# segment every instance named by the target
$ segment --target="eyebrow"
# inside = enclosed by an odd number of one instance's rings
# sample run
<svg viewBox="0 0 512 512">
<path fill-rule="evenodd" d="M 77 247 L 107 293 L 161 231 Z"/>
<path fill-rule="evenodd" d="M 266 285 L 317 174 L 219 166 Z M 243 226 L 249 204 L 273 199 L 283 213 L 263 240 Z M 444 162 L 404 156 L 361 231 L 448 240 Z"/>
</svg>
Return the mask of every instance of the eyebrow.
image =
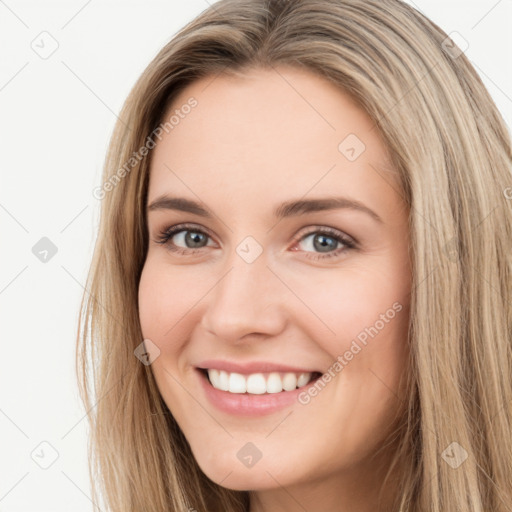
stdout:
<svg viewBox="0 0 512 512">
<path fill-rule="evenodd" d="M 340 209 L 349 209 L 366 213 L 379 223 L 383 223 L 382 218 L 375 212 L 360 202 L 356 200 L 343 197 L 326 197 L 328 198 L 291 200 L 281 204 L 272 212 L 277 219 L 299 216 L 304 214 L 322 211 Z M 178 197 L 171 197 L 167 195 L 162 195 L 155 200 L 148 206 L 147 211 L 166 210 L 173 210 L 185 212 L 208 218 L 212 218 L 215 216 L 209 210 L 197 202 L 186 198 Z"/>
</svg>

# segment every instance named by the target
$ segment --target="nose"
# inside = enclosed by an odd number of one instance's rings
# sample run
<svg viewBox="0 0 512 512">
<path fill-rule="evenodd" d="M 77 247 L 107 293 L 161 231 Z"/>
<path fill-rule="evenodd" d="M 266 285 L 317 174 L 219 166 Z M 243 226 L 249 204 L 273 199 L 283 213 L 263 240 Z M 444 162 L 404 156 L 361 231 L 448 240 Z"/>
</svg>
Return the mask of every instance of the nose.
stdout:
<svg viewBox="0 0 512 512">
<path fill-rule="evenodd" d="M 267 261 L 263 254 L 250 264 L 236 254 L 230 260 L 216 285 L 207 296 L 209 300 L 201 321 L 202 327 L 219 339 L 232 343 L 242 343 L 248 341 L 256 336 L 262 339 L 279 335 L 284 330 L 286 323 L 285 303 L 286 287 L 267 266 Z"/>
</svg>

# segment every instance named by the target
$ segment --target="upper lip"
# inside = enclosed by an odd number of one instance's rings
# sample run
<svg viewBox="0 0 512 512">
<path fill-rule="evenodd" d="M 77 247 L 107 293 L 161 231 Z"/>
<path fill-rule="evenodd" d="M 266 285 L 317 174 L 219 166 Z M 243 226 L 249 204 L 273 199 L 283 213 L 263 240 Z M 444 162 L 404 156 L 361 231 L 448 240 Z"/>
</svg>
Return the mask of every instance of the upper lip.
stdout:
<svg viewBox="0 0 512 512">
<path fill-rule="evenodd" d="M 209 369 L 216 369 L 225 371 L 231 373 L 249 374 L 256 373 L 280 372 L 285 373 L 313 373 L 318 372 L 315 370 L 285 365 L 262 361 L 254 361 L 242 363 L 223 360 L 209 360 L 201 362 L 196 367 L 204 370 Z"/>
</svg>

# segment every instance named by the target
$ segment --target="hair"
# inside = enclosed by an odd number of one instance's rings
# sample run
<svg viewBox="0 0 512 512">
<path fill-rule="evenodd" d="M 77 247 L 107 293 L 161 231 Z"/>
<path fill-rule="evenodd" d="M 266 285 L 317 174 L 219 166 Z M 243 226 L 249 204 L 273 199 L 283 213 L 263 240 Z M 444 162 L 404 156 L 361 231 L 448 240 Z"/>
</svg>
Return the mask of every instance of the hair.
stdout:
<svg viewBox="0 0 512 512">
<path fill-rule="evenodd" d="M 249 492 L 225 489 L 210 480 L 200 469 L 184 436 L 160 395 L 149 366 L 141 364 L 133 352 L 143 339 L 138 313 L 138 285 L 149 243 L 145 215 L 151 152 L 132 160 L 162 122 L 164 114 L 180 91 L 197 79 L 227 73 L 243 75 L 248 69 L 292 66 L 321 75 L 352 97 L 370 118 L 386 143 L 400 182 L 400 192 L 409 207 L 410 252 L 413 269 L 409 326 L 410 370 L 402 424 L 389 470 L 401 468 L 393 512 L 512 511 L 512 318 L 510 300 L 512 285 L 512 223 L 511 208 L 512 162 L 510 133 L 491 97 L 465 55 L 447 43 L 445 31 L 401 0 L 220 0 L 179 31 L 146 68 L 130 92 L 115 127 L 105 162 L 99 230 L 78 320 L 77 367 L 80 394 L 90 418 L 89 471 L 94 502 L 102 495 L 112 512 L 147 511 L 199 511 L 248 512 Z M 453 447 L 468 458 L 456 468 L 443 460 Z"/>
</svg>

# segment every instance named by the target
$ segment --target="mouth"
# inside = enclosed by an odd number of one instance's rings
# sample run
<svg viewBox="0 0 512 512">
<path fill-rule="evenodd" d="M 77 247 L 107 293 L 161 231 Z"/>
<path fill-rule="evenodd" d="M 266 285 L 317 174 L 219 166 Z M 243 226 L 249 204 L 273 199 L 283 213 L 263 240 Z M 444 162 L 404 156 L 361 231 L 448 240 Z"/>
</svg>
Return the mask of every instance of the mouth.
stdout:
<svg viewBox="0 0 512 512">
<path fill-rule="evenodd" d="M 271 395 L 294 391 L 309 385 L 322 376 L 321 372 L 262 372 L 246 374 L 231 372 L 215 368 L 198 368 L 212 387 L 217 390 L 240 395 Z"/>
</svg>

